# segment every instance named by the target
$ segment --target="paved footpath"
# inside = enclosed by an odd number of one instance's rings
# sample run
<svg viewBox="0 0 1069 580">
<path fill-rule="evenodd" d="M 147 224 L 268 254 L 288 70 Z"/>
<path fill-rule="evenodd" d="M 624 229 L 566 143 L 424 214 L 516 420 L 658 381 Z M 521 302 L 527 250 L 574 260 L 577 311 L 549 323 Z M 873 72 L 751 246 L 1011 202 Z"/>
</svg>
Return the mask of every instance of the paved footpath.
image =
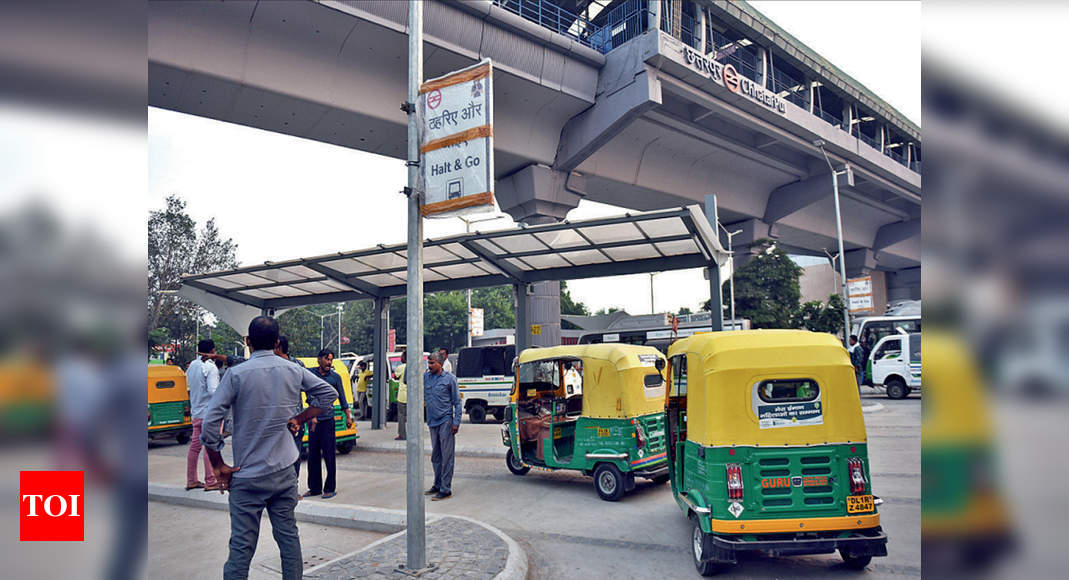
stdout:
<svg viewBox="0 0 1069 580">
<path fill-rule="evenodd" d="M 521 578 L 525 576 L 526 565 L 508 568 L 509 544 L 519 548 L 502 533 L 470 519 L 454 517 L 445 517 L 428 523 L 426 550 L 428 569 L 418 577 L 428 579 L 451 578 L 465 579 L 500 578 Z M 354 578 L 386 579 L 410 576 L 399 569 L 403 567 L 407 553 L 405 532 L 400 532 L 370 545 L 362 550 L 305 571 L 305 577 L 310 579 L 335 580 Z"/>
</svg>

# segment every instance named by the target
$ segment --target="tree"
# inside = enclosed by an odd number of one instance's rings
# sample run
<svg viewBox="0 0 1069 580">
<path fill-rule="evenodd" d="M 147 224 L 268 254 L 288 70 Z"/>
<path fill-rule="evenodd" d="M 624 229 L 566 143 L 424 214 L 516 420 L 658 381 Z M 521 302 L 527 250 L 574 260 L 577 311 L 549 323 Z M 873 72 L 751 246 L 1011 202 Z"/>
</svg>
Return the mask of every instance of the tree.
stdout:
<svg viewBox="0 0 1069 580">
<path fill-rule="evenodd" d="M 156 341 L 163 335 L 159 330 L 166 329 L 167 339 L 183 345 L 180 360 L 190 360 L 193 354 L 196 320 L 204 312 L 198 306 L 174 294 L 161 292 L 178 288 L 182 274 L 196 274 L 237 267 L 236 253 L 237 245 L 229 238 L 223 239 L 213 219 L 209 219 L 199 231 L 196 223 L 186 212 L 186 203 L 174 194 L 167 197 L 165 209 L 151 211 L 148 222 L 148 285 L 147 308 L 148 332 L 157 331 L 149 336 Z"/>
<path fill-rule="evenodd" d="M 796 312 L 793 324 L 794 328 L 802 328 L 817 332 L 826 332 L 832 334 L 838 334 L 842 329 L 844 324 L 843 315 L 843 304 L 842 297 L 838 294 L 831 294 L 825 303 L 817 300 L 807 302 L 801 305 Z"/>
<path fill-rule="evenodd" d="M 617 307 L 608 307 L 600 309 L 594 313 L 595 316 L 609 314 L 623 310 Z"/>
<path fill-rule="evenodd" d="M 685 306 L 679 308 L 679 310 L 677 314 L 679 316 L 692 314 L 692 312 L 690 308 Z"/>
<path fill-rule="evenodd" d="M 735 271 L 735 293 L 736 313 L 737 317 L 750 319 L 752 328 L 793 328 L 801 294 L 799 280 L 802 270 L 785 252 L 770 244 L 749 262 Z M 730 300 L 726 287 L 721 294 L 725 299 Z"/>
</svg>

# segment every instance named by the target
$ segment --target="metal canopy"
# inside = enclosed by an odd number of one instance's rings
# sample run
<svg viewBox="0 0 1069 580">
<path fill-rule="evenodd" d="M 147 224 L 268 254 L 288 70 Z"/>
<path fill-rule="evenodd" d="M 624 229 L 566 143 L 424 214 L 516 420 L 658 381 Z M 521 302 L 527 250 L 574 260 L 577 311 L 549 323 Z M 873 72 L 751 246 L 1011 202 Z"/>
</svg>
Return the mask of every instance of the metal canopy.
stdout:
<svg viewBox="0 0 1069 580">
<path fill-rule="evenodd" d="M 424 287 L 427 292 L 530 283 L 553 280 L 566 280 L 716 266 L 722 265 L 728 256 L 699 205 L 676 209 L 627 214 L 619 217 L 572 221 L 492 232 L 465 234 L 424 242 Z M 321 303 L 392 297 L 406 294 L 406 244 L 380 245 L 372 248 L 246 267 L 231 270 L 183 277 L 182 285 L 265 310 Z"/>
</svg>

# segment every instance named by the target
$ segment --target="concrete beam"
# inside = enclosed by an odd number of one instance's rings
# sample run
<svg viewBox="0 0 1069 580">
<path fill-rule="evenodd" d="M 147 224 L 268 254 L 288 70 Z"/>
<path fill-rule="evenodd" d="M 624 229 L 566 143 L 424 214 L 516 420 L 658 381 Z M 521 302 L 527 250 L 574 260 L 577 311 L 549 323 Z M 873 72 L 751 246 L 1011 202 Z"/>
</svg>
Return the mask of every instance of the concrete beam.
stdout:
<svg viewBox="0 0 1069 580">
<path fill-rule="evenodd" d="M 880 227 L 876 234 L 872 247 L 873 251 L 879 251 L 914 237 L 920 236 L 921 219 L 913 219 L 884 225 Z"/>
<path fill-rule="evenodd" d="M 613 138 L 619 134 L 633 121 L 647 111 L 662 103 L 660 82 L 647 69 L 636 75 L 631 83 L 610 94 L 599 96 L 594 106 L 570 119 L 563 128 L 553 169 L 563 171 L 570 171 L 576 168 L 591 155 Z"/>
<path fill-rule="evenodd" d="M 569 211 L 577 206 L 581 198 L 585 193 L 585 181 L 580 175 L 555 170 L 540 164 L 533 164 L 497 181 L 495 194 L 501 210 L 510 214 L 516 221 L 530 224 L 537 220 L 549 217 L 556 221 L 563 220 Z"/>
<path fill-rule="evenodd" d="M 782 186 L 774 190 L 770 195 L 767 202 L 763 221 L 770 224 L 777 222 L 815 203 L 832 195 L 832 186 L 830 174 L 818 174 L 818 175 Z"/>
<path fill-rule="evenodd" d="M 845 264 L 848 277 L 854 277 L 876 269 L 877 265 L 876 253 L 872 250 L 867 248 L 848 250 L 846 254 Z"/>
</svg>

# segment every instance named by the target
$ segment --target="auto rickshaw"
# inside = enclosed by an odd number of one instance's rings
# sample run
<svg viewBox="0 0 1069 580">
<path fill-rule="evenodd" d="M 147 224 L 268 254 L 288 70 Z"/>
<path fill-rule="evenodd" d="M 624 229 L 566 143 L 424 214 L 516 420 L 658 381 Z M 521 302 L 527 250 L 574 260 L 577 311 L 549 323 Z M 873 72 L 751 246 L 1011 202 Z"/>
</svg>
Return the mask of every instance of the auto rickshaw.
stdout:
<svg viewBox="0 0 1069 580">
<path fill-rule="evenodd" d="M 669 467 L 673 496 L 693 523 L 692 550 L 695 566 L 706 577 L 737 561 L 739 552 L 760 552 L 774 556 L 833 553 L 837 549 L 848 567 L 863 569 L 874 556 L 886 556 L 887 537 L 880 527 L 879 502 L 872 494 L 864 421 L 858 391 L 847 351 L 832 335 L 795 330 L 752 330 L 700 334 L 675 342 L 669 350 L 666 408 Z"/>
<path fill-rule="evenodd" d="M 922 353 L 925 363 L 924 377 L 927 393 L 922 416 L 923 439 L 921 448 L 922 490 L 921 527 L 923 572 L 941 574 L 982 570 L 1017 548 L 1017 538 L 998 467 L 1000 462 L 996 442 L 996 432 L 981 371 L 966 343 L 950 331 L 932 329 L 926 333 Z"/>
<path fill-rule="evenodd" d="M 344 413 L 342 412 L 339 399 L 334 402 L 334 424 L 336 440 L 336 448 L 339 453 L 344 455 L 352 451 L 355 446 L 356 441 L 359 437 L 355 420 L 352 428 L 347 427 Z M 352 385 L 349 372 L 343 360 L 334 359 L 333 364 L 333 369 L 341 378 L 346 397 L 351 409 L 354 403 Z M 316 357 L 300 357 L 296 359 L 315 373 L 314 369 L 318 367 L 318 361 Z M 306 429 L 302 439 L 302 455 L 307 452 L 308 436 Z M 301 397 L 302 406 L 307 406 L 306 394 L 302 390 Z"/>
<path fill-rule="evenodd" d="M 502 430 L 502 441 L 507 448 L 506 463 L 512 474 L 525 475 L 532 466 L 548 470 L 572 469 L 594 478 L 594 487 L 602 500 L 615 501 L 634 488 L 636 475 L 661 483 L 668 480 L 665 445 L 663 405 L 665 386 L 663 378 L 664 357 L 656 348 L 623 344 L 596 344 L 529 349 L 520 354 L 514 383 Z"/>
<path fill-rule="evenodd" d="M 185 373 L 178 367 L 170 365 L 147 365 L 147 426 L 149 439 L 153 440 L 174 437 L 179 444 L 189 443 L 192 433 L 191 407 Z"/>
</svg>

